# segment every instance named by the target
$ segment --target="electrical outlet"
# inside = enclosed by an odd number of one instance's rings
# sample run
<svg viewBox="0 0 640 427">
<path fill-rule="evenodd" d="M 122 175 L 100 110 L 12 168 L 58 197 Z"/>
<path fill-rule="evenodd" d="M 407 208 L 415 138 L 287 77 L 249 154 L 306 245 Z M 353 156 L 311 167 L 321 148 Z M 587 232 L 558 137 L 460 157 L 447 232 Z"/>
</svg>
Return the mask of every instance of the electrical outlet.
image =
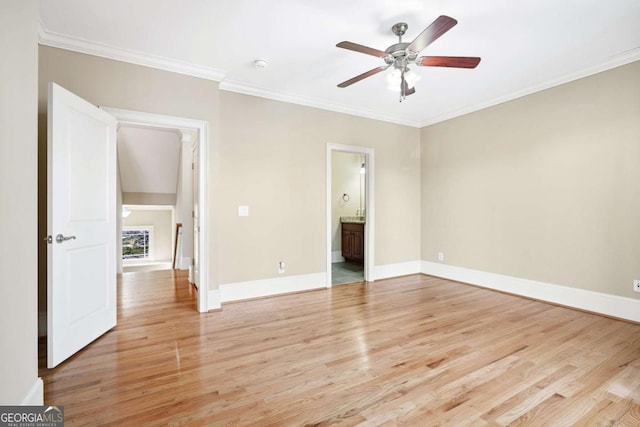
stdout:
<svg viewBox="0 0 640 427">
<path fill-rule="evenodd" d="M 285 263 L 283 261 L 279 261 L 281 262 L 278 262 L 278 273 L 280 273 L 280 274 L 285 272 Z"/>
<path fill-rule="evenodd" d="M 640 280 L 634 280 L 633 283 L 633 290 L 636 292 L 640 292 Z"/>
<path fill-rule="evenodd" d="M 443 262 L 444 260 L 444 253 L 442 252 L 438 252 L 438 261 Z"/>
</svg>

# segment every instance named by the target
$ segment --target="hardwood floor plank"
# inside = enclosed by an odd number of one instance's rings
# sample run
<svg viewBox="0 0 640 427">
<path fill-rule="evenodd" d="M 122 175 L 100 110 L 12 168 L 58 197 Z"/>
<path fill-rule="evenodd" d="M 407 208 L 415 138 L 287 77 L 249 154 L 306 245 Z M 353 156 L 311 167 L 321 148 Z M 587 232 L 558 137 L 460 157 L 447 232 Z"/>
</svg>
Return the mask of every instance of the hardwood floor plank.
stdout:
<svg viewBox="0 0 640 427">
<path fill-rule="evenodd" d="M 627 427 L 636 426 L 640 425 L 640 402 L 636 402 L 636 404 L 632 405 L 623 416 L 616 421 L 614 421 L 614 425 Z"/>
<path fill-rule="evenodd" d="M 45 403 L 64 405 L 67 425 L 314 426 L 367 426 L 408 425 L 426 426 L 583 425 L 640 425 L 640 325 L 607 318 L 432 277 L 416 275 L 370 283 L 356 283 L 327 289 L 226 304 L 222 311 L 200 314 L 196 312 L 196 291 L 187 281 L 185 272 L 159 271 L 123 274 L 119 284 L 118 326 L 52 371 L 46 369 L 46 352 L 41 342 L 40 373 L 45 385 Z"/>
</svg>

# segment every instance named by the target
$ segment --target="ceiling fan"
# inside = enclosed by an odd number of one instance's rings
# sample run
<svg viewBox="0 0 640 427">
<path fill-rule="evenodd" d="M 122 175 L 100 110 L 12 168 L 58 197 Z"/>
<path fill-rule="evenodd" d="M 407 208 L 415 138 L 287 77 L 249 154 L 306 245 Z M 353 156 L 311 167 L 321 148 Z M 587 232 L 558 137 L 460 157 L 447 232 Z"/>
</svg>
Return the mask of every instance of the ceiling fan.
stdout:
<svg viewBox="0 0 640 427">
<path fill-rule="evenodd" d="M 457 24 L 457 20 L 447 16 L 441 15 L 430 25 L 411 43 L 402 42 L 402 37 L 408 29 L 407 23 L 398 23 L 392 26 L 392 32 L 399 37 L 399 42 L 390 46 L 384 51 L 379 50 L 347 41 L 340 42 L 336 46 L 342 48 L 382 58 L 386 65 L 377 67 L 336 85 L 341 88 L 347 87 L 361 80 L 393 67 L 393 72 L 387 77 L 391 90 L 400 90 L 400 103 L 409 95 L 415 93 L 414 83 L 421 77 L 409 70 L 409 65 L 463 68 L 475 68 L 482 58 L 477 57 L 427 56 L 418 57 L 420 52 Z"/>
</svg>

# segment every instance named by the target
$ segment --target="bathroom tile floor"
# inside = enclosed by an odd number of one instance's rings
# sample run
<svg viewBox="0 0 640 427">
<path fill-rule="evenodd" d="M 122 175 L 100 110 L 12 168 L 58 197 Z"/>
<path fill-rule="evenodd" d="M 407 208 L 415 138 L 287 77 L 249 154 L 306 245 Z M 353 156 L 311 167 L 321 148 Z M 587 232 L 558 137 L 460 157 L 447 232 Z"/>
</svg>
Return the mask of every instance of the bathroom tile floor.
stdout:
<svg viewBox="0 0 640 427">
<path fill-rule="evenodd" d="M 363 265 L 353 263 L 349 262 L 341 262 L 337 263 L 332 263 L 332 285 L 359 282 L 364 281 L 364 272 Z"/>
</svg>

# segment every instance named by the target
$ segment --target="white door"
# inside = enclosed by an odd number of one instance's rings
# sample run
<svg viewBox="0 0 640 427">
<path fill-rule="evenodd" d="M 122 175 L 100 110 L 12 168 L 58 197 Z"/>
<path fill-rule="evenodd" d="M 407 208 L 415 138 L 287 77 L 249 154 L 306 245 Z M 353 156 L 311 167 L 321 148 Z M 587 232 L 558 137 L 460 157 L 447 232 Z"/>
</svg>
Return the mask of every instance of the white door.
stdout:
<svg viewBox="0 0 640 427">
<path fill-rule="evenodd" d="M 117 121 L 112 116 L 54 83 L 49 83 L 48 102 L 48 154 L 47 223 L 49 238 L 47 254 L 47 287 L 48 327 L 47 350 L 49 369 L 56 366 L 116 325 L 116 139 Z"/>
<path fill-rule="evenodd" d="M 192 187 L 193 215 L 193 275 L 192 279 L 195 286 L 199 288 L 199 238 L 200 223 L 199 214 L 199 153 L 199 146 L 197 142 L 193 147 L 192 164 Z"/>
</svg>

